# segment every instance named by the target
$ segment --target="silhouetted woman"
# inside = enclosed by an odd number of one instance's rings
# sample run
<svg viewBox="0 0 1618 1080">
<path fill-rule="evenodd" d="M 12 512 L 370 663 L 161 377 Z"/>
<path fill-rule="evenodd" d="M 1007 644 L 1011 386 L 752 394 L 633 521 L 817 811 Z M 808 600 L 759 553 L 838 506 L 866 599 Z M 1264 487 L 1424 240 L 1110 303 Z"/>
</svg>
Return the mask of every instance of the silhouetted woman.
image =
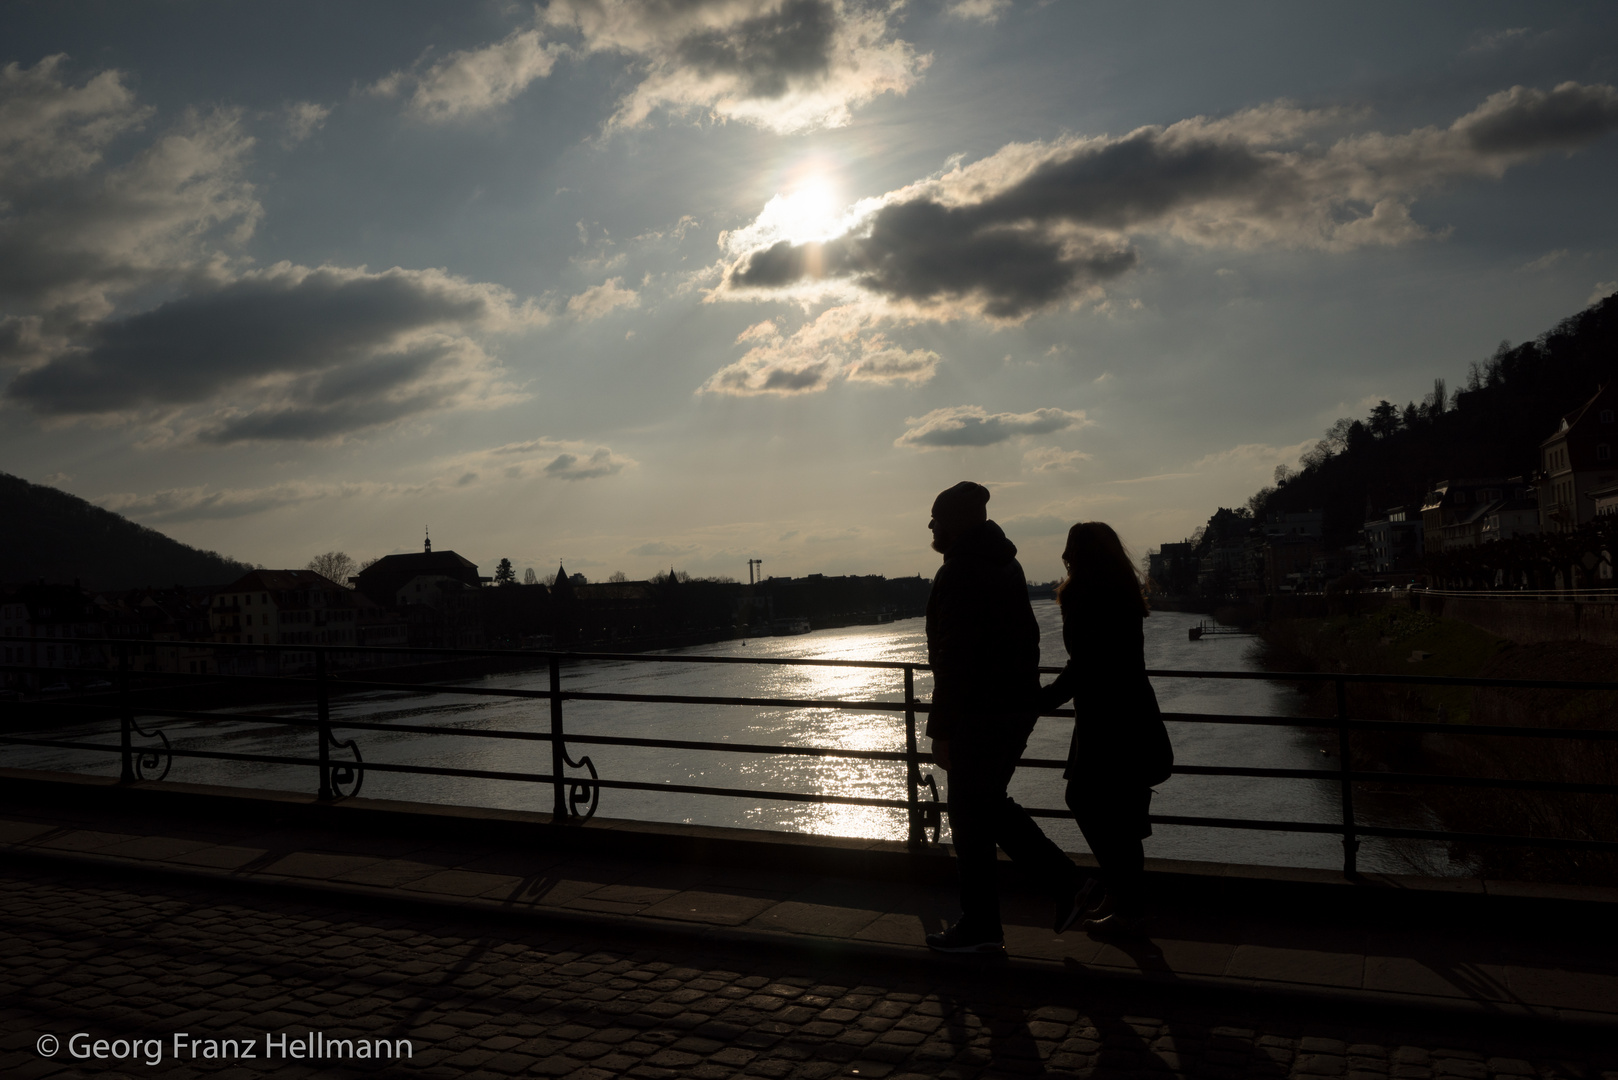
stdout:
<svg viewBox="0 0 1618 1080">
<path fill-rule="evenodd" d="M 1055 682 L 1044 688 L 1040 705 L 1045 712 L 1074 699 L 1076 720 L 1065 773 L 1066 801 L 1099 865 L 1103 897 L 1081 892 L 1064 920 L 1058 920 L 1058 932 L 1079 921 L 1087 929 L 1117 929 L 1129 924 L 1139 915 L 1144 871 L 1143 839 L 1151 834 L 1148 813 L 1152 784 L 1166 780 L 1173 759 L 1155 695 L 1145 673 L 1143 620 L 1149 615 L 1140 580 L 1115 531 L 1103 522 L 1081 522 L 1071 527 L 1062 556 L 1068 575 L 1056 592 L 1063 619 L 1063 638 L 1070 660 Z"/>
</svg>

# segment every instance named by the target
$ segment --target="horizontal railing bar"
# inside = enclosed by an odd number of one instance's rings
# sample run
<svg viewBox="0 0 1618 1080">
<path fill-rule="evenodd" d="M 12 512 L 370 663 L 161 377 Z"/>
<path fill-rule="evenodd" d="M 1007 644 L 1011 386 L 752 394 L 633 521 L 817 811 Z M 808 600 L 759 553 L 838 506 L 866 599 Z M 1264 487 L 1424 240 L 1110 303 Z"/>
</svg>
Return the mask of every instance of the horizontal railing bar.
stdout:
<svg viewBox="0 0 1618 1080">
<path fill-rule="evenodd" d="M 1336 728 L 1335 718 L 1322 718 L 1280 715 L 1276 716 L 1234 714 L 1171 712 L 1164 711 L 1160 715 L 1165 722 L 1202 723 L 1225 725 L 1279 726 L 1305 728 Z M 1074 710 L 1065 710 L 1063 715 L 1070 714 Z"/>
<path fill-rule="evenodd" d="M 1557 689 L 1583 691 L 1598 690 L 1618 690 L 1618 682 L 1535 680 L 1521 680 L 1474 677 L 1386 674 L 1367 673 L 1203 671 L 1168 669 L 1147 669 L 1146 676 L 1157 678 L 1223 679 L 1295 682 L 1334 682 L 1340 679 L 1349 683 L 1368 683 L 1406 685 L 1460 686 L 1512 689 Z"/>
<path fill-rule="evenodd" d="M 1435 774 L 1364 772 L 1355 771 L 1350 774 L 1352 781 L 1358 783 L 1390 783 L 1403 786 L 1479 787 L 1521 791 L 1558 792 L 1576 794 L 1618 795 L 1618 785 L 1539 780 L 1463 776 L 1452 774 Z"/>
<path fill-rule="evenodd" d="M 1342 774 L 1337 770 L 1218 766 L 1174 765 L 1172 775 L 1313 779 L 1337 781 Z"/>
<path fill-rule="evenodd" d="M 1349 719 L 1346 725 L 1353 730 L 1426 733 L 1458 735 L 1569 739 L 1592 741 L 1618 741 L 1618 730 L 1550 728 L 1539 728 L 1527 726 L 1499 726 L 1483 724 L 1465 724 Z"/>
<path fill-rule="evenodd" d="M 1424 840 L 1453 843 L 1499 844 L 1569 850 L 1618 851 L 1618 841 L 1582 840 L 1570 838 L 1542 837 L 1529 837 L 1507 834 L 1473 833 L 1356 825 L 1359 835 L 1372 835 L 1386 838 Z"/>
<path fill-rule="evenodd" d="M 866 760 L 903 761 L 908 759 L 904 751 L 885 751 L 832 748 L 669 739 L 653 739 L 625 736 L 569 734 L 565 736 L 567 743 L 615 746 L 701 750 L 725 752 L 817 757 L 833 757 Z M 331 723 L 333 729 L 429 734 L 529 741 L 549 742 L 554 737 L 548 732 L 508 731 L 467 728 L 447 728 L 434 726 L 334 719 Z M 921 761 L 931 761 L 931 755 L 923 755 Z"/>
<path fill-rule="evenodd" d="M 718 705 L 763 708 L 822 708 L 850 711 L 894 712 L 903 713 L 908 708 L 921 712 L 930 712 L 930 705 L 920 702 L 906 703 L 902 701 L 889 702 L 830 699 L 805 699 L 750 697 L 714 697 L 574 691 L 564 691 L 561 696 L 564 700 Z"/>
<path fill-rule="evenodd" d="M 757 744 L 746 744 L 668 739 L 647 739 L 628 737 L 579 735 L 570 733 L 565 738 L 570 743 L 656 748 L 705 750 L 712 751 L 818 757 L 833 757 L 863 760 L 908 761 L 908 755 L 902 751 L 887 751 Z M 918 760 L 924 764 L 932 762 L 932 755 L 919 755 Z"/>
<path fill-rule="evenodd" d="M 1262 819 L 1247 819 L 1178 815 L 1149 815 L 1149 821 L 1153 824 L 1250 830 L 1279 831 L 1341 835 L 1343 826 L 1339 823 L 1273 821 Z M 1040 816 L 1071 816 L 1071 812 L 1044 812 Z"/>
</svg>

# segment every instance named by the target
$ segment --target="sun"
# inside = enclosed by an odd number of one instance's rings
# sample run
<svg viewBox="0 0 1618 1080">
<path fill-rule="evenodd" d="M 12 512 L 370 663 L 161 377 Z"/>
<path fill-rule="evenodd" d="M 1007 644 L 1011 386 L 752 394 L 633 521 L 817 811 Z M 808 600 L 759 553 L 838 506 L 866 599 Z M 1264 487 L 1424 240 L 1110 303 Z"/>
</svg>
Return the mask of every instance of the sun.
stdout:
<svg viewBox="0 0 1618 1080">
<path fill-rule="evenodd" d="M 841 215 L 835 187 L 826 177 L 815 177 L 804 182 L 789 193 L 776 196 L 766 208 L 767 215 L 771 206 L 776 208 L 777 226 L 783 238 L 797 244 L 825 240 L 840 233 Z"/>
<path fill-rule="evenodd" d="M 827 240 L 846 230 L 845 215 L 837 184 L 828 175 L 812 174 L 798 179 L 789 190 L 776 194 L 770 199 L 748 231 L 754 234 L 751 239 L 768 244 L 785 240 L 795 245 Z"/>
</svg>

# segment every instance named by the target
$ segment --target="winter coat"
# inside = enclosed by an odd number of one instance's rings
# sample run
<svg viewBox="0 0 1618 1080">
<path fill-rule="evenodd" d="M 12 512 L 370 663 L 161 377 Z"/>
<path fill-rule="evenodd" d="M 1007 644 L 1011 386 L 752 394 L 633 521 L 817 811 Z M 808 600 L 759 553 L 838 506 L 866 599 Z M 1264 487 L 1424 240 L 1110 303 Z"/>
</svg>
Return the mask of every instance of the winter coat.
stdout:
<svg viewBox="0 0 1618 1080">
<path fill-rule="evenodd" d="M 1174 758 L 1153 689 L 1145 673 L 1143 615 L 1131 597 L 1078 597 L 1071 589 L 1062 596 L 1063 638 L 1070 659 L 1056 681 L 1042 690 L 1039 700 L 1042 712 L 1058 708 L 1071 698 L 1075 703 L 1076 721 L 1064 777 L 1104 787 L 1152 785 L 1166 781 Z"/>
<path fill-rule="evenodd" d="M 991 520 L 958 536 L 933 581 L 926 617 L 929 662 L 935 675 L 932 704 L 925 731 L 928 736 L 946 739 L 981 730 L 983 725 L 1011 725 L 1022 729 L 1018 733 L 1025 738 L 1035 719 L 1039 686 L 1039 629 L 1030 604 L 1023 570 L 1015 557 L 1017 548 Z"/>
</svg>

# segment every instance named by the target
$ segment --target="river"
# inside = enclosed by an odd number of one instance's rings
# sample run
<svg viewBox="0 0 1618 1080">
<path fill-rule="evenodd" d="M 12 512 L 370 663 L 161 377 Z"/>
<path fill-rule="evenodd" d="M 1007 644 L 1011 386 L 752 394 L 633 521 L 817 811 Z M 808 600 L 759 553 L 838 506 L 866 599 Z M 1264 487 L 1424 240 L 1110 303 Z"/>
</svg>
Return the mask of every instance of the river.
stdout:
<svg viewBox="0 0 1618 1080">
<path fill-rule="evenodd" d="M 549 773 L 548 743 L 340 730 L 343 719 L 388 720 L 490 730 L 548 731 L 548 702 L 459 695 L 430 690 L 424 693 L 371 692 L 334 702 L 331 715 L 339 737 L 356 735 L 367 761 Z M 902 713 L 568 701 L 565 716 L 568 733 L 902 751 L 905 743 Z M 571 753 L 588 753 L 604 779 L 904 799 L 903 763 L 573 744 Z M 565 689 L 698 696 L 902 700 L 902 672 L 853 668 L 594 662 L 564 669 Z M 902 840 L 908 828 L 903 810 L 606 788 L 601 793 L 599 816 Z M 1159 787 L 1152 810 L 1163 814 L 1335 823 L 1340 812 L 1337 784 L 1323 780 L 1176 776 Z M 1329 868 L 1342 866 L 1341 841 L 1330 835 L 1160 825 L 1146 847 L 1151 857 Z M 1178 764 L 1308 768 L 1331 767 L 1330 743 L 1317 734 L 1272 726 L 1174 723 L 1169 726 Z M 682 649 L 684 655 L 727 655 L 925 662 L 923 620 L 888 623 Z M 362 794 L 372 797 L 548 812 L 553 798 L 549 785 L 370 771 Z M 1215 637 L 1191 642 L 1186 631 L 1203 616 L 1157 611 L 1146 622 L 1146 665 L 1157 670 L 1256 670 L 1249 637 Z M 1285 715 L 1298 712 L 1297 697 L 1282 685 L 1253 680 L 1157 679 L 1156 692 L 1165 712 Z M 226 723 L 158 720 L 177 747 L 311 757 L 311 734 L 250 718 Z M 176 757 L 170 780 L 290 790 L 313 790 L 314 776 L 308 768 Z M 116 756 L 50 748 L 9 747 L 7 765 L 115 775 Z M 1025 807 L 1062 808 L 1060 770 L 1023 768 L 1013 780 L 1012 793 Z M 1035 730 L 1026 757 L 1064 758 L 1072 722 L 1048 717 Z M 1057 606 L 1047 599 L 1033 605 L 1042 629 L 1042 662 L 1053 667 L 1065 661 Z M 1393 846 L 1369 839 L 1359 853 L 1363 871 L 1409 872 L 1412 867 Z M 540 669 L 473 679 L 481 686 L 545 689 L 548 676 Z M 1067 851 L 1087 850 L 1071 820 L 1044 819 L 1041 826 Z M 307 717 L 311 712 L 282 704 L 262 712 Z M 915 691 L 924 700 L 930 692 L 930 676 L 921 673 Z"/>
</svg>

